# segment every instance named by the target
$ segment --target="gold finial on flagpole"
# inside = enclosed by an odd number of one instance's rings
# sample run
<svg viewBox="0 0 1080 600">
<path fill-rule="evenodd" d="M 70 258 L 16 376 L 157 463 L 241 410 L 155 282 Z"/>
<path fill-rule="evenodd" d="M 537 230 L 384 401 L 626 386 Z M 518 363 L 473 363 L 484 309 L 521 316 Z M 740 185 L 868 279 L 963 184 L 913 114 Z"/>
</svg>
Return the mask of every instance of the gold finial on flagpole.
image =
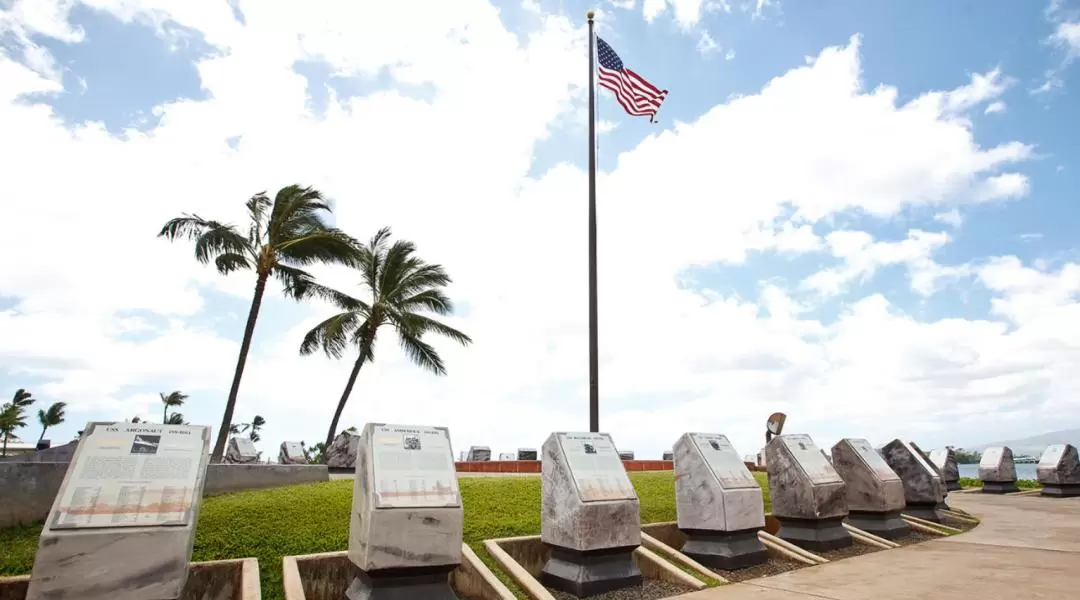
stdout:
<svg viewBox="0 0 1080 600">
<path fill-rule="evenodd" d="M 590 21 L 594 21 L 595 11 L 591 9 L 587 11 L 587 19 Z"/>
</svg>

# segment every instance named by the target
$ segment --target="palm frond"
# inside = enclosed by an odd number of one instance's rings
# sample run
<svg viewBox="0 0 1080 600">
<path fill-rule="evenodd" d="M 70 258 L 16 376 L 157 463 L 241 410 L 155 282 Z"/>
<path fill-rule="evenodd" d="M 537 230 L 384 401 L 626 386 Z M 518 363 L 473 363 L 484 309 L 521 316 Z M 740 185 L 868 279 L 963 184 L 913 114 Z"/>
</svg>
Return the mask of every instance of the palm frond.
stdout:
<svg viewBox="0 0 1080 600">
<path fill-rule="evenodd" d="M 280 189 L 275 196 L 270 217 L 268 236 L 270 243 L 275 245 L 296 235 L 307 226 L 322 229 L 327 228 L 326 224 L 320 217 L 320 213 L 331 211 L 319 191 L 311 187 L 304 187 L 294 184 Z"/>
<path fill-rule="evenodd" d="M 353 267 L 360 264 L 360 254 L 357 241 L 340 230 L 333 228 L 310 229 L 301 233 L 296 237 L 280 241 L 275 248 L 280 262 L 285 262 L 293 265 L 304 266 L 315 263 L 338 264 Z"/>
<path fill-rule="evenodd" d="M 27 406 L 33 403 L 32 393 L 22 388 L 18 388 L 14 394 L 11 405 L 18 406 Z"/>
<path fill-rule="evenodd" d="M 61 424 L 65 419 L 65 414 L 66 402 L 59 401 L 61 402 L 55 402 L 45 411 L 39 410 L 39 420 L 44 416 L 45 421 L 42 422 L 43 425 L 50 426 L 55 426 Z"/>
<path fill-rule="evenodd" d="M 234 254 L 254 256 L 254 251 L 248 242 L 233 226 L 193 215 L 185 215 L 166 222 L 158 236 L 173 241 L 181 237 L 195 241 L 195 256 L 198 261 L 204 264 L 208 263 L 211 259 L 223 254 Z"/>
<path fill-rule="evenodd" d="M 446 337 L 464 346 L 472 343 L 471 337 L 456 329 L 429 317 L 419 314 L 411 313 L 397 316 L 400 321 L 399 331 L 404 331 L 418 339 L 428 333 L 432 333 Z"/>
<path fill-rule="evenodd" d="M 358 269 L 362 272 L 364 283 L 372 290 L 374 297 L 379 295 L 379 280 L 383 257 L 385 253 L 385 246 L 391 234 L 390 227 L 384 227 L 371 237 L 368 244 L 360 249 Z"/>
<path fill-rule="evenodd" d="M 437 289 L 426 289 L 398 301 L 396 305 L 401 311 L 410 313 L 416 310 L 426 310 L 441 315 L 450 315 L 453 311 L 453 303 L 444 293 Z"/>
<path fill-rule="evenodd" d="M 310 355 L 321 348 L 328 357 L 339 359 L 344 355 L 345 350 L 349 347 L 350 337 L 358 330 L 361 323 L 362 316 L 355 312 L 350 311 L 335 315 L 318 324 L 305 335 L 299 350 L 301 355 Z"/>
<path fill-rule="evenodd" d="M 383 265 L 377 282 L 380 297 L 387 298 L 395 296 L 398 286 L 410 271 L 422 264 L 417 258 L 413 257 L 415 250 L 415 245 L 408 241 L 398 240 L 391 245 L 385 252 L 382 259 Z"/>
<path fill-rule="evenodd" d="M 248 258 L 242 255 L 233 253 L 225 253 L 216 257 L 215 261 L 215 265 L 219 273 L 224 275 L 238 270 L 251 269 L 252 265 Z"/>
<path fill-rule="evenodd" d="M 268 211 L 272 206 L 271 202 L 264 191 L 254 195 L 247 201 L 246 205 L 251 221 L 248 238 L 249 244 L 253 248 L 259 246 L 263 240 L 269 220 L 268 215 Z"/>
<path fill-rule="evenodd" d="M 305 299 L 311 292 L 312 286 L 316 285 L 314 277 L 309 273 L 300 269 L 279 263 L 273 267 L 273 274 L 283 287 L 282 291 L 288 297 L 298 301 Z"/>
<path fill-rule="evenodd" d="M 164 424 L 173 425 L 185 425 L 184 417 L 182 413 L 174 412 L 169 415 Z"/>
<path fill-rule="evenodd" d="M 399 339 L 402 348 L 410 359 L 415 364 L 438 375 L 446 375 L 446 370 L 441 358 L 434 348 L 419 338 L 408 333 L 399 331 Z"/>
</svg>

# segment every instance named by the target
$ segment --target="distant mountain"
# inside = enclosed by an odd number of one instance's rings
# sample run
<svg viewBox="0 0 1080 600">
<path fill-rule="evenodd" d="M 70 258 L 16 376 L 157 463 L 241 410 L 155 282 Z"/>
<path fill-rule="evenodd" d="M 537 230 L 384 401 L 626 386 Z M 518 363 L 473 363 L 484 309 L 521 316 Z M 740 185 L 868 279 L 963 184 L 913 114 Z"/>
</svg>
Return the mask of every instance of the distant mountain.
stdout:
<svg viewBox="0 0 1080 600">
<path fill-rule="evenodd" d="M 1024 438 L 987 443 L 969 449 L 981 452 L 990 446 L 1004 445 L 1010 447 L 1015 455 L 1021 455 L 1040 456 L 1047 446 L 1056 443 L 1069 443 L 1080 448 L 1080 429 L 1069 429 L 1059 431 L 1040 434 Z"/>
</svg>

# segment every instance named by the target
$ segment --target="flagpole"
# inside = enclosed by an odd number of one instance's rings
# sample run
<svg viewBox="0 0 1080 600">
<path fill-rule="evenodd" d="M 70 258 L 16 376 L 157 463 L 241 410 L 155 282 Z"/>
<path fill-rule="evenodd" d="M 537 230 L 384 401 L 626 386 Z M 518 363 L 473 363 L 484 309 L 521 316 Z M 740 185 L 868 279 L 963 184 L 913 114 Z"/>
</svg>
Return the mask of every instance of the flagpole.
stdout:
<svg viewBox="0 0 1080 600">
<path fill-rule="evenodd" d="M 589 101 L 588 114 L 589 160 L 588 170 L 589 200 L 588 245 L 589 259 L 589 334 L 590 404 L 589 408 L 590 432 L 599 432 L 598 365 L 598 307 L 597 263 L 596 194 L 596 152 L 595 109 L 595 60 L 594 11 L 590 9 L 587 13 L 589 52 Z"/>
</svg>

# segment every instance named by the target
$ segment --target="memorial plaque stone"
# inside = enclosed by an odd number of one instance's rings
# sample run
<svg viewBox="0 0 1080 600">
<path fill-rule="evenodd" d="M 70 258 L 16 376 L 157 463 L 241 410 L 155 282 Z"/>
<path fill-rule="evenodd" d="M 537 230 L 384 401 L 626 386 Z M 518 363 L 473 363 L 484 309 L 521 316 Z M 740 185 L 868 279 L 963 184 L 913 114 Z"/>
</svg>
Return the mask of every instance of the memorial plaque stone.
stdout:
<svg viewBox="0 0 1080 600">
<path fill-rule="evenodd" d="M 41 533 L 26 598 L 32 600 L 135 600 L 179 598 L 186 582 L 209 453 L 210 428 L 198 426 L 94 422 L 87 424 Z"/>
<path fill-rule="evenodd" d="M 307 464 L 307 461 L 302 444 L 298 442 L 289 442 L 287 441 L 282 443 L 279 449 L 279 464 Z"/>
<path fill-rule="evenodd" d="M 244 437 L 231 437 L 229 440 L 224 461 L 226 464 L 248 464 L 257 462 L 259 457 L 258 453 L 251 439 Z"/>
<path fill-rule="evenodd" d="M 345 594 L 349 600 L 457 600 L 448 576 L 461 562 L 463 512 L 448 430 L 442 427 L 391 425 L 368 422 L 358 440 L 348 557 L 360 571 Z"/>
<path fill-rule="evenodd" d="M 499 461 L 511 461 L 516 459 L 516 455 L 513 453 L 499 453 Z"/>
<path fill-rule="evenodd" d="M 939 470 L 946 488 L 946 492 L 951 491 L 956 491 L 960 489 L 959 480 L 959 472 L 954 450 L 951 448 L 939 448 L 930 452 L 930 463 Z"/>
<path fill-rule="evenodd" d="M 663 452 L 662 456 L 662 460 L 669 461 L 673 461 L 674 459 L 674 452 L 672 449 L 671 451 L 667 451 Z"/>
<path fill-rule="evenodd" d="M 472 446 L 468 452 L 468 456 L 467 461 L 485 462 L 491 460 L 491 451 L 489 447 L 483 446 Z"/>
<path fill-rule="evenodd" d="M 942 495 L 936 508 L 938 510 L 950 510 L 949 506 L 944 502 L 948 494 L 948 488 L 942 470 L 931 459 L 929 454 L 923 450 L 913 441 L 909 441 L 909 445 L 922 457 L 924 462 L 933 470 L 935 475 L 939 480 L 941 485 Z"/>
<path fill-rule="evenodd" d="M 678 527 L 687 535 L 687 541 L 680 551 L 707 566 L 725 570 L 741 569 L 761 564 L 768 560 L 768 551 L 756 535 L 765 526 L 762 490 L 727 438 L 721 434 L 686 433 L 674 445 L 674 462 Z"/>
<path fill-rule="evenodd" d="M 888 465 L 866 439 L 845 438 L 832 447 L 832 464 L 847 485 L 846 494 L 849 513 L 847 521 L 850 525 L 888 539 L 901 538 L 909 533 L 909 528 L 901 515 L 906 505 L 903 484 L 900 478 Z"/>
<path fill-rule="evenodd" d="M 921 453 L 908 443 L 899 439 L 896 439 L 882 447 L 879 453 L 888 465 L 900 478 L 903 483 L 906 507 L 903 513 L 940 523 L 940 517 L 937 511 L 945 496 L 944 483 Z"/>
<path fill-rule="evenodd" d="M 537 460 L 537 450 L 533 448 L 519 448 L 517 452 L 517 460 L 528 461 L 533 461 Z"/>
<path fill-rule="evenodd" d="M 983 493 L 1002 494 L 1020 491 L 1016 484 L 1016 473 L 1012 450 L 1007 446 L 992 446 L 985 449 L 980 460 L 978 471 L 979 477 L 983 484 Z"/>
<path fill-rule="evenodd" d="M 1056 497 L 1071 497 L 1080 496 L 1080 458 L 1076 447 L 1071 444 L 1057 444 L 1047 447 L 1043 453 L 1037 466 L 1037 478 L 1043 487 L 1041 495 Z"/>
<path fill-rule="evenodd" d="M 348 431 L 344 431 L 339 434 L 325 451 L 326 463 L 329 469 L 344 470 L 352 471 L 356 468 L 359 439 L 359 434 Z"/>
<path fill-rule="evenodd" d="M 824 551 L 851 546 L 852 538 L 842 524 L 848 514 L 845 483 L 807 434 L 777 435 L 765 447 L 766 462 L 773 514 L 781 524 L 777 536 L 811 551 Z"/>
<path fill-rule="evenodd" d="M 620 459 L 625 461 L 630 460 L 634 460 L 635 454 L 631 449 L 627 451 L 619 451 L 618 454 Z"/>
<path fill-rule="evenodd" d="M 640 515 L 638 498 L 610 436 L 603 433 L 573 433 L 555 432 L 542 445 L 542 482 L 541 541 L 551 549 L 551 555 L 540 574 L 544 585 L 581 597 L 641 585 L 641 573 L 633 559 L 633 552 L 640 544 Z"/>
</svg>

